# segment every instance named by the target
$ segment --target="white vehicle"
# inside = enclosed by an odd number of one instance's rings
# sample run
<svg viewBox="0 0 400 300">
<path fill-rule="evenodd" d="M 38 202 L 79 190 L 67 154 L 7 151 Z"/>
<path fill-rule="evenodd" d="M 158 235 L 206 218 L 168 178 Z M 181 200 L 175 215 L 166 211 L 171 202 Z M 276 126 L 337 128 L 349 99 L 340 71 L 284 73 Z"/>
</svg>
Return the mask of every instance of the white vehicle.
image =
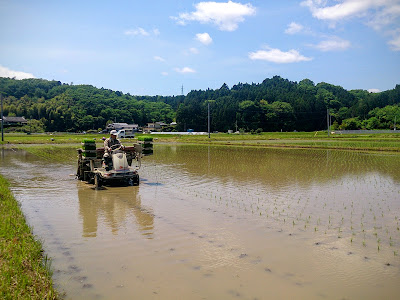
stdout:
<svg viewBox="0 0 400 300">
<path fill-rule="evenodd" d="M 135 136 L 133 131 L 129 130 L 127 131 L 126 129 L 122 129 L 117 132 L 117 138 L 134 138 Z"/>
</svg>

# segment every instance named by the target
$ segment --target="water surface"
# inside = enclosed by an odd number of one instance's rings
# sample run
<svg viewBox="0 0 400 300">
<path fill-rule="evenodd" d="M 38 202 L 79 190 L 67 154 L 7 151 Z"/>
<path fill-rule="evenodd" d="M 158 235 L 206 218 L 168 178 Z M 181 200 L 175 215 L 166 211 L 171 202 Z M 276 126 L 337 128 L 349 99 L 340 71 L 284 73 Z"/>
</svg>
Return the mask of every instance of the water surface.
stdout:
<svg viewBox="0 0 400 300">
<path fill-rule="evenodd" d="M 74 178 L 75 163 L 53 164 L 39 159 L 23 151 L 2 150 L 0 162 L 2 174 L 11 181 L 12 189 L 36 235 L 43 240 L 46 253 L 53 258 L 54 280 L 59 290 L 66 292 L 66 299 L 379 299 L 396 299 L 400 293 L 400 233 L 399 229 L 400 207 L 400 156 L 391 155 L 319 150 L 291 150 L 179 145 L 156 145 L 154 155 L 145 158 L 140 172 L 141 182 L 138 187 L 110 187 L 96 192 L 93 187 Z"/>
</svg>

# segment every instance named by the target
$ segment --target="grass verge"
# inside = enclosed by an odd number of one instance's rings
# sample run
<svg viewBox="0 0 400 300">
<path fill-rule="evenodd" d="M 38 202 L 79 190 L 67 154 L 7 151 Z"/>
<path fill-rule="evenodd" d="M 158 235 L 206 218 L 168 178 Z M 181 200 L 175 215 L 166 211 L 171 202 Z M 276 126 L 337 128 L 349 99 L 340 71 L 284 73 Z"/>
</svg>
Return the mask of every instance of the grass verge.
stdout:
<svg viewBox="0 0 400 300">
<path fill-rule="evenodd" d="M 237 134 L 213 133 L 209 139 L 207 135 L 152 135 L 154 142 L 175 143 L 204 144 L 227 145 L 278 148 L 282 147 L 287 148 L 296 148 L 305 149 L 309 148 L 318 149 L 330 149 L 364 151 L 374 151 L 379 152 L 384 151 L 394 153 L 400 153 L 400 131 L 387 134 L 366 134 L 332 135 L 328 137 L 326 132 L 269 132 L 258 134 Z M 98 145 L 101 147 L 103 135 L 97 134 L 73 134 L 57 133 L 52 135 L 44 134 L 34 134 L 30 135 L 18 134 L 6 134 L 5 140 L 2 144 L 18 148 L 23 148 L 29 152 L 33 153 L 34 149 L 30 150 L 24 148 L 29 145 L 45 145 L 50 148 L 65 145 L 74 146 L 79 148 L 83 139 L 94 139 Z M 122 139 L 121 142 L 125 145 L 129 145 L 137 141 L 136 139 Z M 47 154 L 38 152 L 37 155 L 42 156 Z"/>
<path fill-rule="evenodd" d="M 270 132 L 272 133 L 253 134 L 212 134 L 210 138 L 207 136 L 179 136 L 151 135 L 155 138 L 155 142 L 178 143 L 207 144 L 233 146 L 245 146 L 267 148 L 282 148 L 305 149 L 319 149 L 363 151 L 400 153 L 400 133 L 386 134 L 361 134 L 328 136 L 322 132 L 296 132 L 280 133 Z"/>
<path fill-rule="evenodd" d="M 57 299 L 58 295 L 52 285 L 50 266 L 49 261 L 43 252 L 41 243 L 34 237 L 20 209 L 20 205 L 13 196 L 9 188 L 8 182 L 0 175 L 0 299 Z"/>
<path fill-rule="evenodd" d="M 80 146 L 74 145 L 68 145 L 64 144 L 54 145 L 39 144 L 37 145 L 18 145 L 17 148 L 22 149 L 44 160 L 51 161 L 55 163 L 64 163 L 77 160 L 77 149 Z"/>
</svg>

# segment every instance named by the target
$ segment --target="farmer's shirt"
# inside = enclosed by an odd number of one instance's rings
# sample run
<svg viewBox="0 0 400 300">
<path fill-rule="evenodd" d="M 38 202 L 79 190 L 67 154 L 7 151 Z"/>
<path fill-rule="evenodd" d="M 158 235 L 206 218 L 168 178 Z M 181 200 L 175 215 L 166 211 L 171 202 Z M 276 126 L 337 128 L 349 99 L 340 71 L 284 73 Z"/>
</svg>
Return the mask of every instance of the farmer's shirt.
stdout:
<svg viewBox="0 0 400 300">
<path fill-rule="evenodd" d="M 111 150 L 110 148 L 115 145 L 121 145 L 121 142 L 116 138 L 114 139 L 110 137 L 111 138 L 106 139 L 104 143 L 104 147 L 107 152 Z"/>
</svg>

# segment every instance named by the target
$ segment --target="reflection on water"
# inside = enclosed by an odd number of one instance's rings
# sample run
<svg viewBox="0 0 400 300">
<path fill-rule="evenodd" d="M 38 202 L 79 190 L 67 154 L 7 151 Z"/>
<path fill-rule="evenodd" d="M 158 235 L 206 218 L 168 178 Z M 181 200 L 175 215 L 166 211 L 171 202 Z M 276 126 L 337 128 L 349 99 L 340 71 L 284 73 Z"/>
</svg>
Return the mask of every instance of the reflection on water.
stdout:
<svg viewBox="0 0 400 300">
<path fill-rule="evenodd" d="M 264 149 L 192 146 L 158 146 L 156 155 L 148 159 L 148 163 L 159 167 L 156 175 L 159 181 L 169 182 L 170 187 L 179 190 L 190 196 L 208 201 L 212 200 L 217 204 L 233 209 L 232 213 L 243 211 L 266 218 L 276 226 L 301 225 L 303 230 L 323 231 L 325 235 L 337 231 L 334 235 L 341 237 L 350 237 L 351 241 L 358 240 L 364 244 L 369 240 L 375 240 L 376 247 L 381 250 L 383 244 L 394 245 L 398 235 L 400 199 L 399 185 L 400 181 L 400 156 L 368 154 L 354 152 L 310 150 Z"/>
<path fill-rule="evenodd" d="M 93 186 L 74 180 L 75 165 L 46 163 L 22 151 L 2 150 L 0 162 L 0 172 L 10 179 L 13 191 L 35 233 L 43 240 L 46 253 L 53 258 L 54 279 L 58 288 L 67 294 L 66 299 L 352 299 L 397 299 L 400 292 L 400 167 L 400 156 L 339 151 L 267 149 L 178 145 L 155 145 L 155 155 L 145 158 L 140 174 L 142 181 L 139 187 L 112 187 L 96 191 Z"/>
<path fill-rule="evenodd" d="M 241 147 L 205 146 L 183 145 L 185 146 L 165 147 L 159 146 L 157 155 L 147 158 L 155 163 L 177 165 L 192 174 L 214 176 L 227 180 L 254 182 L 261 182 L 273 187 L 280 187 L 294 184 L 307 185 L 314 183 L 332 181 L 339 177 L 363 175 L 370 172 L 378 172 L 389 177 L 396 182 L 400 182 L 400 169 L 393 167 L 400 162 L 398 155 L 378 155 L 348 151 L 321 150 L 277 149 L 269 149 Z"/>
<path fill-rule="evenodd" d="M 97 237 L 99 217 L 103 222 L 109 226 L 113 234 L 118 234 L 118 230 L 122 227 L 132 213 L 136 219 L 139 231 L 148 238 L 152 238 L 154 223 L 154 216 L 151 208 L 146 208 L 141 205 L 141 197 L 138 193 L 139 187 L 119 188 L 112 187 L 104 188 L 103 190 L 95 191 L 86 185 L 82 184 L 78 186 L 79 212 L 82 219 L 83 229 L 82 237 Z"/>
</svg>

